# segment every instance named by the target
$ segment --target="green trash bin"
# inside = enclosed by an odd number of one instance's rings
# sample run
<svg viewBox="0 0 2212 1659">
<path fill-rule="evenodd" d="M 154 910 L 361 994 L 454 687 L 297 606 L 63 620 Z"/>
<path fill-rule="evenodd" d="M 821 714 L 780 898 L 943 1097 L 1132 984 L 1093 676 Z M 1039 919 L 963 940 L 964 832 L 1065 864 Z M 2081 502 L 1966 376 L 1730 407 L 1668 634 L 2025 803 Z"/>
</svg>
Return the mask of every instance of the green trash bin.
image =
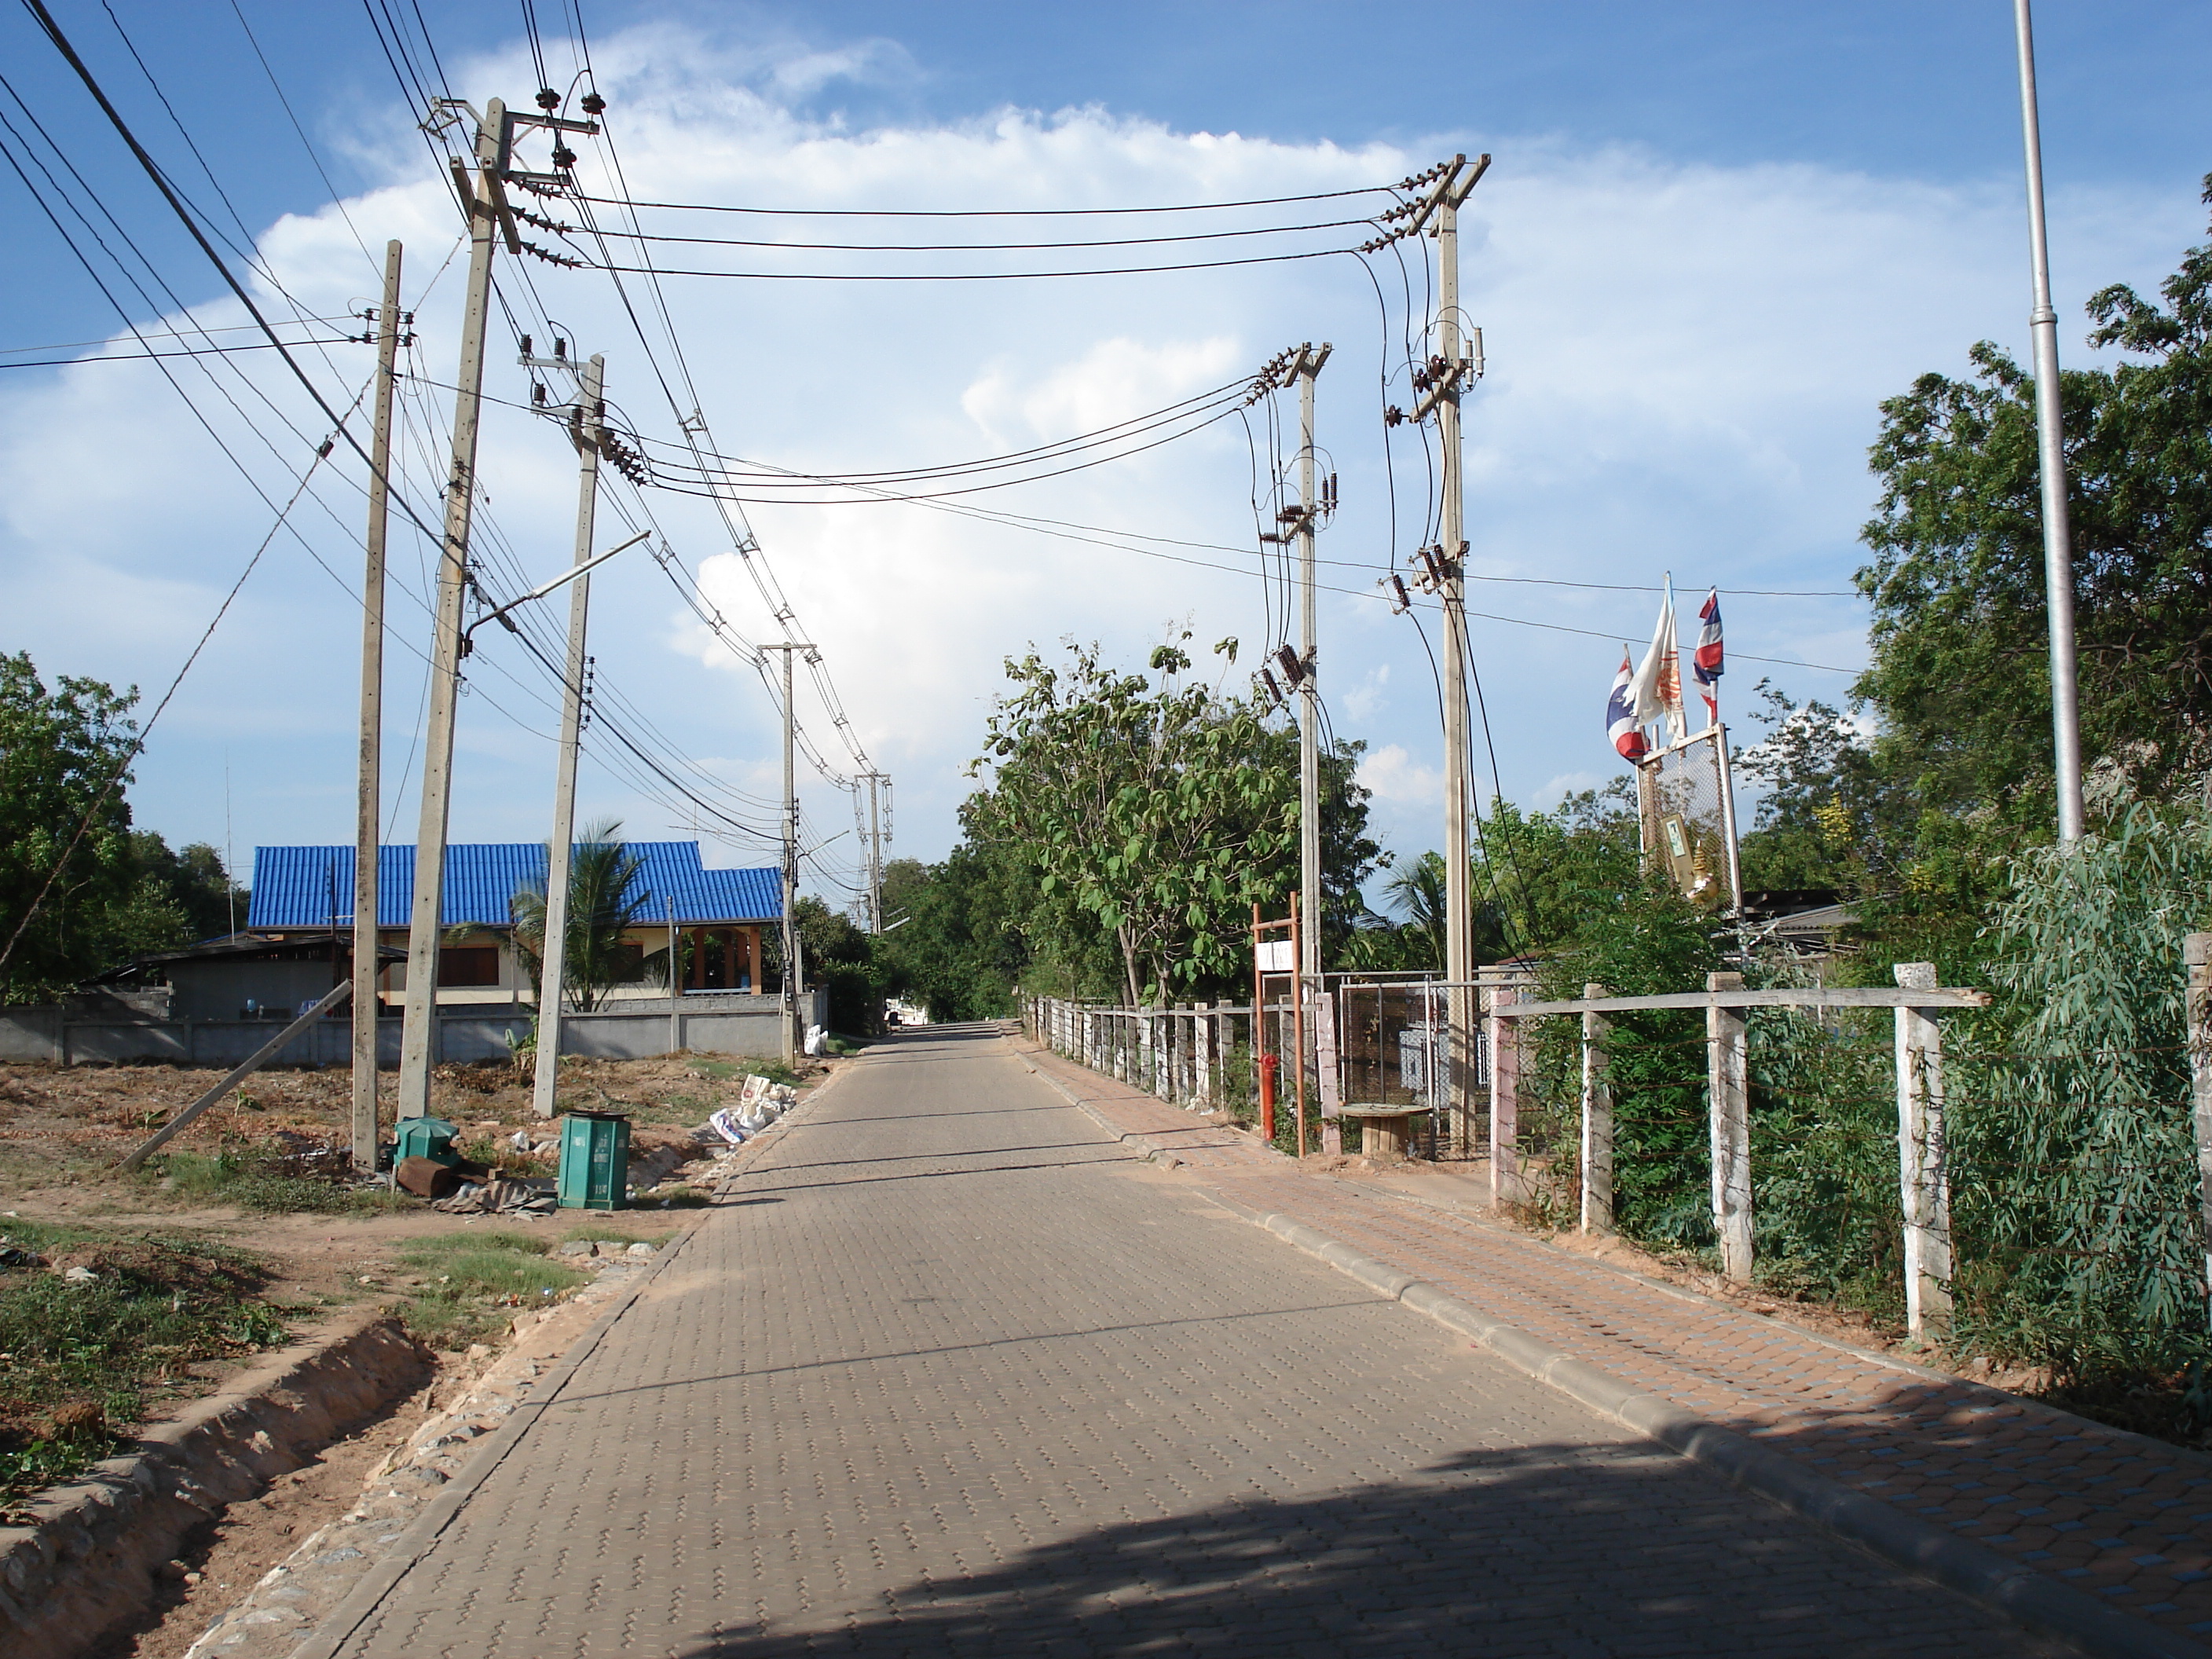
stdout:
<svg viewBox="0 0 2212 1659">
<path fill-rule="evenodd" d="M 394 1166 L 411 1157 L 422 1157 L 450 1167 L 460 1161 L 459 1154 L 453 1149 L 459 1133 L 458 1126 L 447 1121 L 429 1116 L 403 1118 L 397 1122 Z"/>
<path fill-rule="evenodd" d="M 627 1116 L 617 1113 L 571 1111 L 563 1119 L 557 1176 L 558 1207 L 612 1210 L 626 1206 L 629 1125 Z"/>
</svg>

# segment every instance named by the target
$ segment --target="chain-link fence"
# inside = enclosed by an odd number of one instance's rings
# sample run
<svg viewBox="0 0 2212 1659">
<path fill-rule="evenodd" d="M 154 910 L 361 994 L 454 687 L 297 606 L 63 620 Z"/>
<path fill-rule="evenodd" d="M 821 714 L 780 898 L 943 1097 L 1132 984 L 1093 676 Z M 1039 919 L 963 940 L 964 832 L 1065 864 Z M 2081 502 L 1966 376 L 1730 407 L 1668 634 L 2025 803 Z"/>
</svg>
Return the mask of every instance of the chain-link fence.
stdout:
<svg viewBox="0 0 2212 1659">
<path fill-rule="evenodd" d="M 1725 729 L 1716 726 L 1638 762 L 1638 790 L 1643 845 L 1647 857 L 1668 873 L 1682 893 L 1698 902 L 1731 910 L 1741 906 L 1741 891 Z"/>
</svg>

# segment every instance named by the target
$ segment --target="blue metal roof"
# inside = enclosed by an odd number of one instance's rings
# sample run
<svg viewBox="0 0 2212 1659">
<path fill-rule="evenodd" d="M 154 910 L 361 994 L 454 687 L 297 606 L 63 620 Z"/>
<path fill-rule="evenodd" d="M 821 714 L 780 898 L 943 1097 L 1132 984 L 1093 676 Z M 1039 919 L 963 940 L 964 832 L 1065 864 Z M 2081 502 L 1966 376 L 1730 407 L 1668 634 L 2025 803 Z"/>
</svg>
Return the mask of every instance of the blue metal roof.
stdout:
<svg viewBox="0 0 2212 1659">
<path fill-rule="evenodd" d="M 680 925 L 708 925 L 780 921 L 781 872 L 773 868 L 705 869 L 696 842 L 625 843 L 643 864 L 631 892 L 641 899 L 640 925 L 665 921 L 670 899 Z M 247 928 L 323 928 L 352 922 L 354 848 L 349 845 L 256 848 Z M 449 844 L 446 854 L 441 924 L 508 925 L 512 895 L 521 886 L 543 884 L 547 869 L 546 848 L 540 843 Z M 398 928 L 410 925 L 416 851 L 412 845 L 386 845 L 379 849 L 379 927 Z"/>
</svg>

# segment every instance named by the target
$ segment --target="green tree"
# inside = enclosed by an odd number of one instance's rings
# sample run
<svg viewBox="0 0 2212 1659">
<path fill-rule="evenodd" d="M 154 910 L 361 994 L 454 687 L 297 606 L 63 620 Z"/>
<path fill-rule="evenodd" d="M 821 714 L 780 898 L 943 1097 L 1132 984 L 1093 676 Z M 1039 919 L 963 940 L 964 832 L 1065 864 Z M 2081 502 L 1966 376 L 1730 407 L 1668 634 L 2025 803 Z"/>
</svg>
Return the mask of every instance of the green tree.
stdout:
<svg viewBox="0 0 2212 1659">
<path fill-rule="evenodd" d="M 990 769 L 989 783 L 962 809 L 970 842 L 991 845 L 1034 877 L 1037 897 L 1024 922 L 1033 956 L 1083 969 L 1085 941 L 1110 950 L 1121 993 L 1133 1003 L 1242 976 L 1251 905 L 1279 914 L 1296 880 L 1297 790 L 1295 750 L 1259 702 L 1188 679 L 1187 633 L 1152 653 L 1157 684 L 1108 668 L 1096 647 L 1068 647 L 1068 665 L 1054 668 L 1034 652 L 1006 665 L 1012 690 L 998 700 L 977 770 Z M 1365 869 L 1351 872 L 1376 851 L 1364 836 L 1364 795 L 1348 781 L 1357 751 L 1335 755 L 1341 813 L 1333 837 L 1339 887 L 1351 909 Z M 1233 664 L 1236 641 L 1222 641 L 1216 653 Z"/>
<path fill-rule="evenodd" d="M 876 949 L 889 975 L 887 990 L 920 1002 L 939 1021 L 960 1021 L 1006 1017 L 1015 1012 L 1014 992 L 1030 961 L 1023 922 L 1035 898 L 1034 884 L 988 848 L 963 843 L 934 866 L 911 860 L 891 860 L 884 870 L 884 899 L 892 929 L 878 938 Z"/>
<path fill-rule="evenodd" d="M 1403 918 L 1409 944 L 1420 960 L 1408 964 L 1442 971 L 1446 959 L 1447 885 L 1449 869 L 1442 855 L 1428 850 L 1396 872 L 1383 885 L 1392 908 Z"/>
<path fill-rule="evenodd" d="M 625 938 L 643 915 L 644 900 L 638 881 L 643 861 L 623 843 L 620 821 L 608 820 L 585 827 L 572 850 L 562 979 L 567 994 L 579 1012 L 594 1012 L 612 986 L 635 981 L 641 968 L 639 951 Z M 541 987 L 548 897 L 544 880 L 520 884 L 509 900 L 517 951 L 534 987 Z M 671 969 L 665 947 L 659 953 L 664 977 Z"/>
<path fill-rule="evenodd" d="M 1857 580 L 1873 605 L 1873 662 L 1854 689 L 1880 715 L 1876 762 L 1915 801 L 1922 857 L 1940 860 L 1966 844 L 1983 863 L 2049 839 L 2054 811 L 2041 518 L 2033 378 L 1996 345 L 1975 346 L 1971 381 L 1929 374 L 1882 406 L 1883 427 L 1871 453 L 1882 495 L 1863 535 L 1874 556 Z M 2126 362 L 2062 375 L 2085 757 L 2106 772 L 2115 804 L 2133 794 L 2159 799 L 2212 766 L 2212 247 L 2197 246 L 2162 284 L 2163 308 L 2124 286 L 2105 289 L 2089 301 L 2093 345 L 2119 348 Z"/>
<path fill-rule="evenodd" d="M 1897 874 L 1896 818 L 1903 804 L 1877 769 L 1875 755 L 1856 725 L 1838 709 L 1818 701 L 1796 705 L 1762 678 L 1755 689 L 1766 708 L 1753 716 L 1766 726 L 1766 737 L 1735 757 L 1737 775 L 1765 787 L 1750 831 L 1742 836 L 1740 853 L 1744 884 L 1750 890 L 1828 889 L 1855 895 L 1893 880 Z"/>
<path fill-rule="evenodd" d="M 35 1001 L 58 994 L 106 965 L 118 941 L 114 912 L 121 906 L 130 924 L 125 933 L 161 933 L 175 918 L 162 915 L 159 893 L 138 891 L 142 872 L 131 854 L 131 813 L 123 793 L 137 730 L 128 714 L 137 700 L 135 690 L 121 693 L 97 680 L 63 676 L 48 688 L 27 653 L 0 657 L 0 991 L 9 1001 Z"/>
<path fill-rule="evenodd" d="M 1496 960 L 1514 953 L 1553 951 L 1571 945 L 1595 920 L 1608 915 L 1647 884 L 1640 857 L 1635 809 L 1625 781 L 1605 790 L 1571 793 L 1552 811 L 1524 811 L 1504 799 L 1494 799 L 1476 852 L 1474 872 L 1474 927 L 1478 960 Z"/>
<path fill-rule="evenodd" d="M 792 915 L 799 941 L 805 984 L 828 991 L 830 1028 L 854 1036 L 874 1035 L 879 1028 L 883 1000 L 893 979 L 888 966 L 878 962 L 871 935 L 817 896 L 808 895 L 798 898 Z M 782 974 L 781 928 L 763 931 L 763 957 L 771 973 Z"/>
<path fill-rule="evenodd" d="M 172 849 L 159 832 L 133 830 L 131 833 L 131 856 L 143 879 L 149 879 L 182 921 L 182 942 L 198 941 L 231 933 L 234 915 L 242 925 L 251 896 L 243 889 L 234 890 L 219 849 L 202 842 Z M 349 896 L 342 895 L 342 901 L 349 906 Z"/>
</svg>

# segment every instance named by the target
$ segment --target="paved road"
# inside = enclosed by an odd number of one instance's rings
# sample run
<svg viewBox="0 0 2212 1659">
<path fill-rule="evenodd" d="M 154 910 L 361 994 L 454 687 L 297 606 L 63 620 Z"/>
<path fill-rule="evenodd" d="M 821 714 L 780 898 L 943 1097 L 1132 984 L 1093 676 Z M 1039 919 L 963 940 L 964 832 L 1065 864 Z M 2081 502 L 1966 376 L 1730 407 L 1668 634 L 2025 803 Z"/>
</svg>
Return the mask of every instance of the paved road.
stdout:
<svg viewBox="0 0 2212 1659">
<path fill-rule="evenodd" d="M 2060 1651 L 1638 1441 L 1211 1203 L 1192 1187 L 1111 1144 L 985 1031 L 918 1031 L 875 1050 L 787 1129 L 591 1357 L 343 1650 L 348 1655 L 550 1659 L 555 1656 L 1263 1655 L 1998 1654 Z"/>
</svg>

